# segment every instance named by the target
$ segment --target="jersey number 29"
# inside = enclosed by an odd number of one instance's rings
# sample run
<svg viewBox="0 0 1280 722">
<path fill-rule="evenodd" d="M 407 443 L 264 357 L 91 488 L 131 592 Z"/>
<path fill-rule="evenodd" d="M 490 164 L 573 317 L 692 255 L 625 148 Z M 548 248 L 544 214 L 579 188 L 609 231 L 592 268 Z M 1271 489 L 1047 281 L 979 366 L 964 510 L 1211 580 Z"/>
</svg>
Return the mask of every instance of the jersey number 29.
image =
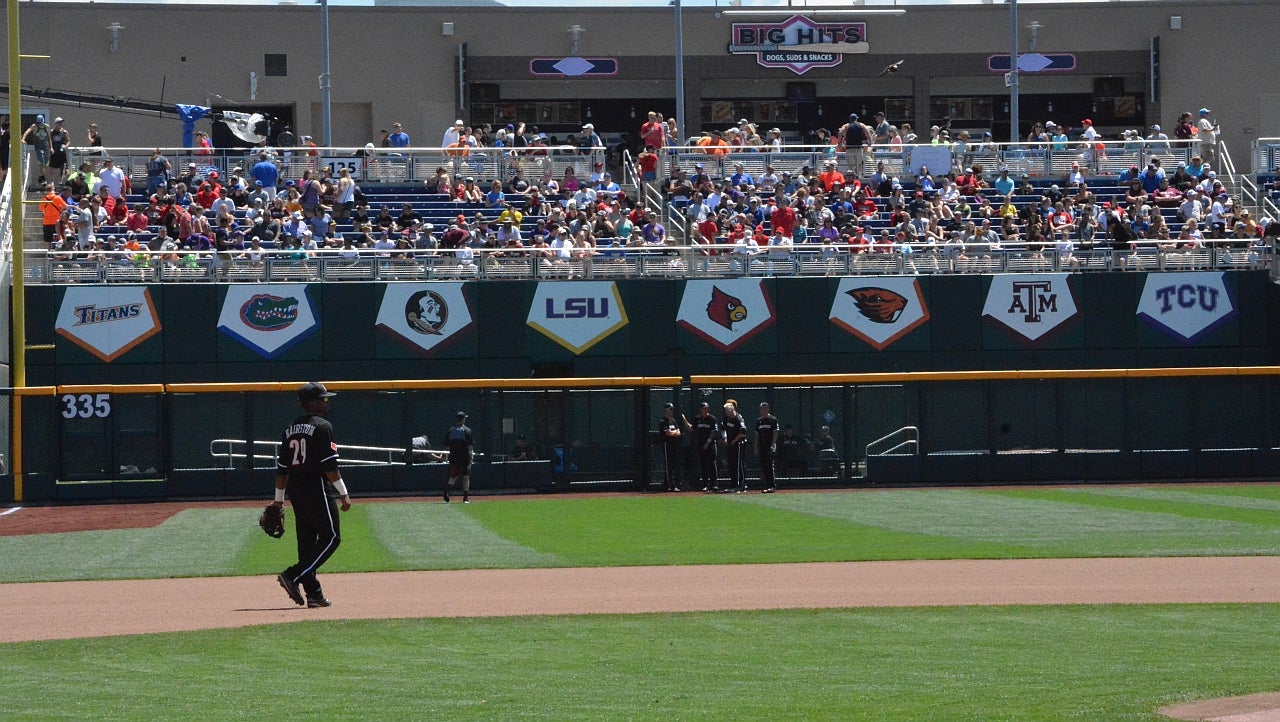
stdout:
<svg viewBox="0 0 1280 722">
<path fill-rule="evenodd" d="M 293 456 L 291 465 L 295 467 L 303 465 L 306 459 L 306 442 L 305 438 L 289 439 L 289 446 L 292 451 Z"/>
</svg>

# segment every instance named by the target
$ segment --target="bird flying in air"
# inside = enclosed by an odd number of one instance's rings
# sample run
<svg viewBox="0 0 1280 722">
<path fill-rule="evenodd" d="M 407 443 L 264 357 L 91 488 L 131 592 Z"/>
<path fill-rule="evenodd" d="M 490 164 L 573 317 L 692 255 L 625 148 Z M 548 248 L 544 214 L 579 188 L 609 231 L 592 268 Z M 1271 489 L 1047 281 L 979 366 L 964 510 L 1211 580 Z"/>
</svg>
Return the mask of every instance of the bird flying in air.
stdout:
<svg viewBox="0 0 1280 722">
<path fill-rule="evenodd" d="M 893 74 L 898 72 L 901 66 L 905 62 L 905 58 L 900 60 L 889 65 L 882 69 L 876 77 L 880 77 L 889 74 Z"/>
</svg>

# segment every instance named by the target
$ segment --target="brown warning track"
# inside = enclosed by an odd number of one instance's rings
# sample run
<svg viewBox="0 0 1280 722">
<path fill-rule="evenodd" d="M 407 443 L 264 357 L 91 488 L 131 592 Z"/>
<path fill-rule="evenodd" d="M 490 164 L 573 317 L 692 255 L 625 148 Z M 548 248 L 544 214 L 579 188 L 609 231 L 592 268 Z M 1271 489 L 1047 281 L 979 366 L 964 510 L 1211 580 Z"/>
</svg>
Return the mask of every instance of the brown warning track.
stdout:
<svg viewBox="0 0 1280 722">
<path fill-rule="evenodd" d="M 931 561 L 449 571 L 321 575 L 327 594 L 336 604 L 328 609 L 308 610 L 294 606 L 271 576 L 14 584 L 0 585 L 0 643 L 236 627 L 320 619 L 367 619 L 630 613 L 811 608 L 1043 604 L 1146 603 L 1280 603 L 1280 561 L 1271 557 L 1193 557 L 1081 559 Z"/>
</svg>

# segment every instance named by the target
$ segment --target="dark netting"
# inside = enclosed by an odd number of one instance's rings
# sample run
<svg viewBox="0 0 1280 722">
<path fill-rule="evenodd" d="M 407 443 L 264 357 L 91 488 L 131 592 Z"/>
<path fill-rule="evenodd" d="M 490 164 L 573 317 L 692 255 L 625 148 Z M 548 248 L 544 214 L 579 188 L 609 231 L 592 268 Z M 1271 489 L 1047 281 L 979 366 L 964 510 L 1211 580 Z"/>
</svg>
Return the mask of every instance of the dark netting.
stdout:
<svg viewBox="0 0 1280 722">
<path fill-rule="evenodd" d="M 923 384 L 927 397 L 924 403 L 923 424 L 921 430 L 922 453 L 951 452 L 982 452 L 990 449 L 988 426 L 984 421 L 988 419 L 988 384 L 980 381 L 962 381 L 958 382 L 927 382 Z"/>
<path fill-rule="evenodd" d="M 1055 450 L 1059 448 L 1058 385 L 1055 381 L 1035 380 L 999 380 L 986 382 L 990 404 L 990 412 L 985 424 L 991 449 L 996 452 Z"/>
<path fill-rule="evenodd" d="M 116 470 L 119 478 L 138 477 L 152 479 L 161 477 L 164 466 L 163 412 L 162 407 L 163 399 L 160 394 L 116 394 L 111 397 L 110 432 L 109 438 L 113 460 L 111 468 Z"/>
<path fill-rule="evenodd" d="M 1134 450 L 1152 451 L 1157 450 L 1185 450 L 1193 448 L 1193 426 L 1194 416 L 1191 400 L 1191 388 L 1200 380 L 1195 378 L 1132 378 L 1127 381 L 1128 404 L 1127 415 Z"/>
<path fill-rule="evenodd" d="M 1061 428 L 1062 444 L 1065 451 L 1102 450 L 1124 450 L 1129 449 L 1126 430 L 1126 383 L 1124 379 L 1069 379 L 1057 381 L 1059 408 L 1058 422 Z"/>
</svg>

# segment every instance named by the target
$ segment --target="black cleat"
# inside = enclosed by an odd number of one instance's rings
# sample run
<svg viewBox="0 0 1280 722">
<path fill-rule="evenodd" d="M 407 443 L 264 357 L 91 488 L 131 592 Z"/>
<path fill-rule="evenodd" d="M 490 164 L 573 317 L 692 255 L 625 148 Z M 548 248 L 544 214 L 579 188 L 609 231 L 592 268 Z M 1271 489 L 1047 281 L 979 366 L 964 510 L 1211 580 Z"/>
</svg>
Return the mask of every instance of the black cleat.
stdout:
<svg viewBox="0 0 1280 722">
<path fill-rule="evenodd" d="M 305 605 L 306 601 L 301 592 L 297 583 L 289 581 L 284 573 L 280 573 L 277 578 L 280 585 L 287 593 L 292 601 L 301 606 Z"/>
<path fill-rule="evenodd" d="M 445 488 L 443 492 L 443 501 L 448 504 L 451 500 L 450 494 L 448 488 Z"/>
<path fill-rule="evenodd" d="M 761 493 L 767 494 L 774 493 L 778 490 L 776 486 L 772 486 L 761 490 Z"/>
<path fill-rule="evenodd" d="M 464 494 L 463 501 L 464 504 L 470 504 L 469 496 Z"/>
<path fill-rule="evenodd" d="M 332 602 L 323 596 L 315 596 L 313 597 L 308 597 L 306 601 L 306 606 L 309 608 L 320 608 L 332 606 Z"/>
</svg>

